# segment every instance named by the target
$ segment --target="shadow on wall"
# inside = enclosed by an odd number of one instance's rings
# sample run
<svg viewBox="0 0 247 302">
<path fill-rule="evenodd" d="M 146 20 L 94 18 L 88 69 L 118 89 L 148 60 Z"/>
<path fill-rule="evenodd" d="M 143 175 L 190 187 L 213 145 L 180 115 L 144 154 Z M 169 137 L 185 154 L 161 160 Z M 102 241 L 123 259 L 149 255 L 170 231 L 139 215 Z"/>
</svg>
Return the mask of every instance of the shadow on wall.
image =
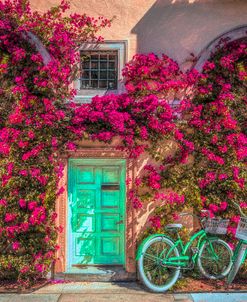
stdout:
<svg viewBox="0 0 247 302">
<path fill-rule="evenodd" d="M 137 36 L 137 53 L 146 53 L 153 52 L 157 54 L 165 53 L 172 58 L 176 60 L 180 63 L 184 63 L 188 58 L 192 52 L 196 55 L 218 36 L 229 30 L 242 25 L 246 23 L 246 18 L 247 4 L 247 0 L 157 0 L 136 25 L 131 32 Z"/>
</svg>

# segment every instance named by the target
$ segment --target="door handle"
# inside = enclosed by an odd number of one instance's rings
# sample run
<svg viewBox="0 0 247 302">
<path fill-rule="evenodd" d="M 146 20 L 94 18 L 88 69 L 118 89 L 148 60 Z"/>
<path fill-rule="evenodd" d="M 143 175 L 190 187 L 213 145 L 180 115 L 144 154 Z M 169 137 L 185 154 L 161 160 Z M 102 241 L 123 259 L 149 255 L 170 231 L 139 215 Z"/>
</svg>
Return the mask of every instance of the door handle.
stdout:
<svg viewBox="0 0 247 302">
<path fill-rule="evenodd" d="M 121 221 L 116 222 L 116 224 L 123 224 L 123 220 L 119 220 Z"/>
</svg>

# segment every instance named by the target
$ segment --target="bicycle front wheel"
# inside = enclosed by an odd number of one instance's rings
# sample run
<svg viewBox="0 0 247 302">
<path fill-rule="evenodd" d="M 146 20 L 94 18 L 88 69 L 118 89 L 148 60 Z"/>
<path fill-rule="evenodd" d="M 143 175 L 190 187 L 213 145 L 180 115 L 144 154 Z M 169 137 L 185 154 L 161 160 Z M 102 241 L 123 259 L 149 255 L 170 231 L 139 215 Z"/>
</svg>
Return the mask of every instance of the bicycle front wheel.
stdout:
<svg viewBox="0 0 247 302">
<path fill-rule="evenodd" d="M 179 276 L 180 271 L 180 267 L 167 267 L 162 263 L 167 255 L 167 254 L 171 257 L 178 257 L 179 253 L 173 242 L 167 238 L 162 236 L 158 236 L 160 237 L 155 237 L 145 243 L 142 250 L 142 253 L 138 261 L 138 269 L 140 278 L 142 282 L 150 291 L 155 292 L 165 292 L 175 284 Z"/>
<path fill-rule="evenodd" d="M 231 261 L 233 253 L 229 245 L 224 241 L 220 239 L 216 238 L 208 238 L 203 244 L 199 251 L 197 261 L 198 267 L 202 275 L 209 279 L 214 279 L 214 280 L 223 278 L 228 274 L 230 270 L 232 265 L 232 261 Z"/>
<path fill-rule="evenodd" d="M 240 249 L 236 258 L 234 261 L 229 274 L 227 278 L 227 283 L 230 284 L 232 283 L 234 279 L 240 268 L 243 258 L 245 255 L 246 248 L 242 247 L 240 247 Z"/>
</svg>

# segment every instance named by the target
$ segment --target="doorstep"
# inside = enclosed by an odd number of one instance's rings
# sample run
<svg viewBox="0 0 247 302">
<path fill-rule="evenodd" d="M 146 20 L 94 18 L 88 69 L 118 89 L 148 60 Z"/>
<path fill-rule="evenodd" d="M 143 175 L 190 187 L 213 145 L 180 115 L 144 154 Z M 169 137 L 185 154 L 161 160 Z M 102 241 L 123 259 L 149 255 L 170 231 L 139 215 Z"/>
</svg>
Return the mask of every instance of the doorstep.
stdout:
<svg viewBox="0 0 247 302">
<path fill-rule="evenodd" d="M 117 281 L 121 282 L 126 281 L 135 281 L 136 279 L 136 273 L 130 273 L 126 271 L 123 267 L 119 266 L 83 266 L 81 267 L 74 267 L 65 272 L 60 273 L 56 273 L 54 277 L 56 279 L 68 281 L 72 281 L 93 282 L 102 282 Z"/>
</svg>

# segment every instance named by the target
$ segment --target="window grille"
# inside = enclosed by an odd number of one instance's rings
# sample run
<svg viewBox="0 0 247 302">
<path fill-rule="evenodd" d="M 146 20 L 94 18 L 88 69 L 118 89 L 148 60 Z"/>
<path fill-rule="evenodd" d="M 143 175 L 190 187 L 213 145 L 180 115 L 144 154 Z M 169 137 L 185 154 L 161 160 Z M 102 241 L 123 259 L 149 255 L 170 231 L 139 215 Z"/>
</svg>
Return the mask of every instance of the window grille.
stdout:
<svg viewBox="0 0 247 302">
<path fill-rule="evenodd" d="M 81 57 L 81 68 L 80 85 L 80 89 L 108 89 L 113 90 L 117 89 L 118 73 L 118 51 L 105 51 L 81 51 L 80 55 Z"/>
</svg>

